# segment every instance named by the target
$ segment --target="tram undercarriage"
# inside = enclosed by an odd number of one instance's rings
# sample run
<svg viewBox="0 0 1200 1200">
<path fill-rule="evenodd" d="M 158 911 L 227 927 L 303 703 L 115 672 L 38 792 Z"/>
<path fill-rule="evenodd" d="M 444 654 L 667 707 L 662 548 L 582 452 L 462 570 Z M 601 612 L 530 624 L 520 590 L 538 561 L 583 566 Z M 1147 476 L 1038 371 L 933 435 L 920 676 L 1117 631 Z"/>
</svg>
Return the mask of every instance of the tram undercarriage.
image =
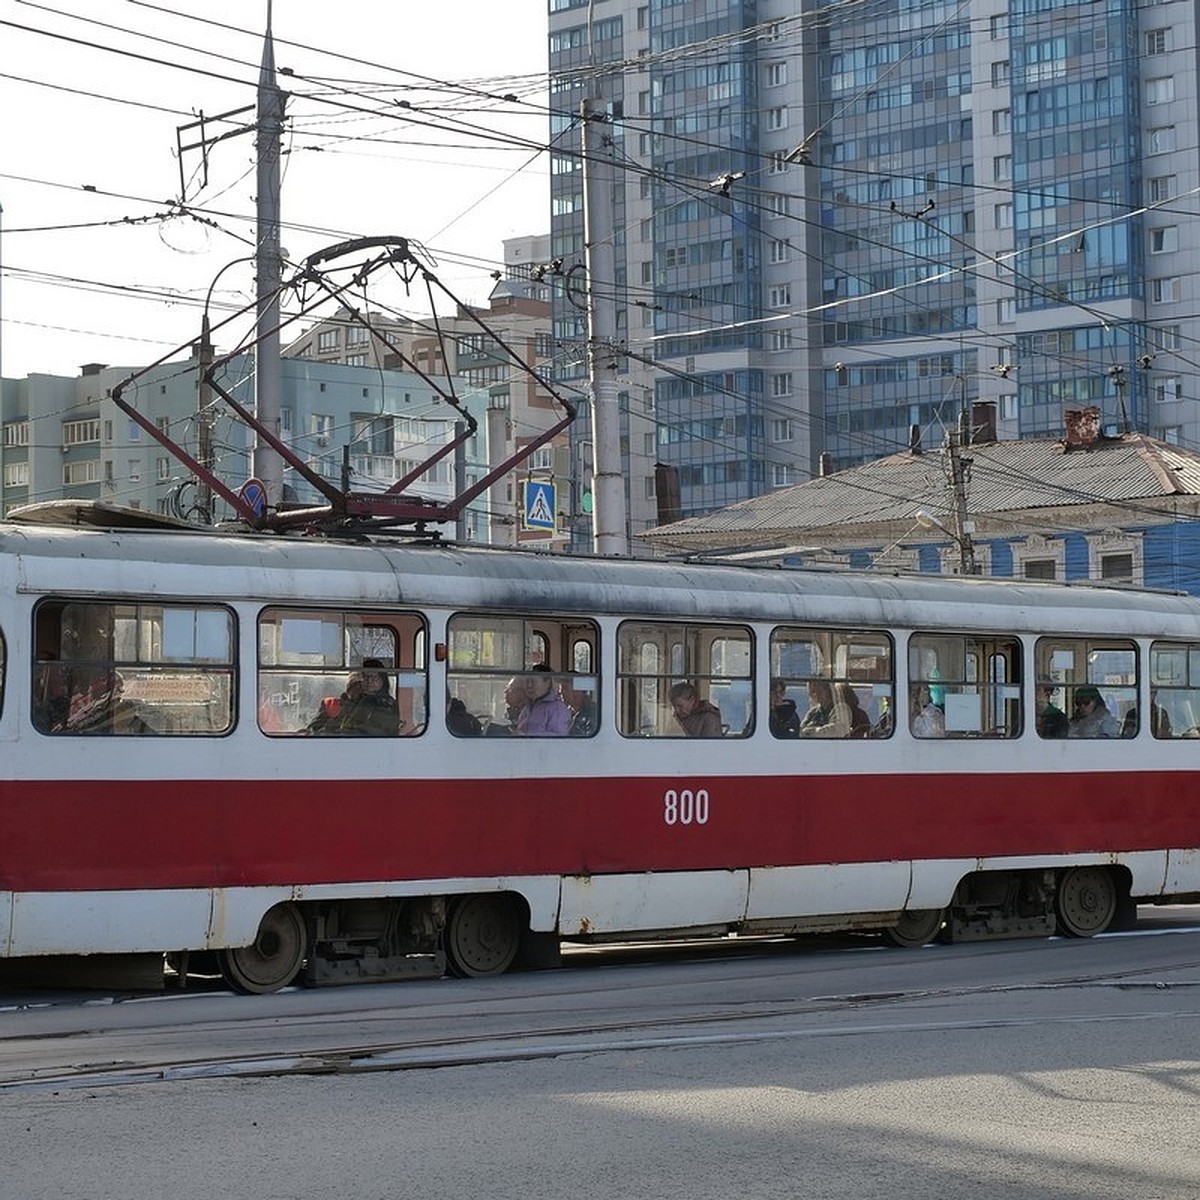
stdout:
<svg viewBox="0 0 1200 1200">
<path fill-rule="evenodd" d="M 170 961 L 184 984 L 189 974 L 219 973 L 233 989 L 246 993 L 269 993 L 296 981 L 312 987 L 454 975 L 472 977 L 500 974 L 514 964 L 545 969 L 561 962 L 557 935 L 530 931 L 528 907 L 518 894 L 486 893 L 471 895 L 281 903 L 264 914 L 255 943 L 247 947 L 172 955 Z M 594 942 L 667 939 L 735 934 L 791 936 L 850 931 L 879 932 L 894 946 L 915 947 L 934 941 L 959 942 L 1061 935 L 1086 938 L 1113 928 L 1131 928 L 1137 918 L 1127 869 L 1098 865 L 1051 870 L 973 872 L 960 881 L 947 908 L 880 913 L 837 914 L 689 929 L 625 931 L 618 935 L 573 936 L 571 940 Z"/>
</svg>

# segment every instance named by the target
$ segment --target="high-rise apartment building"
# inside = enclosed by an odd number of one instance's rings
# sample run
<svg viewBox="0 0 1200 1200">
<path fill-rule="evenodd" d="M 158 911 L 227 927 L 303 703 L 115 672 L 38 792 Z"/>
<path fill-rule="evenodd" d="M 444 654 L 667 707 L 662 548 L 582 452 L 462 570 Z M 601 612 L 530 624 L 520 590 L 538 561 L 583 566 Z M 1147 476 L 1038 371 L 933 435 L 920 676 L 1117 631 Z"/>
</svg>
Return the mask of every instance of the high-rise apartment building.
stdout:
<svg viewBox="0 0 1200 1200">
<path fill-rule="evenodd" d="M 693 515 L 790 483 L 901 449 L 916 424 L 926 444 L 939 444 L 961 416 L 992 404 L 998 437 L 1053 436 L 1063 429 L 1065 409 L 1097 405 L 1104 424 L 1200 446 L 1200 375 L 1196 269 L 1200 264 L 1200 110 L 1192 52 L 1198 36 L 1195 9 L 1176 0 L 1155 4 L 972 0 L 957 4 L 873 0 L 857 5 L 748 0 L 550 0 L 552 255 L 565 279 L 584 256 L 579 111 L 586 96 L 606 102 L 619 172 L 613 200 L 618 334 L 630 351 L 621 379 L 633 533 L 654 522 L 653 461 L 678 468 L 683 515 Z M 554 293 L 555 336 L 564 376 L 585 375 L 586 316 L 569 286 Z"/>
</svg>

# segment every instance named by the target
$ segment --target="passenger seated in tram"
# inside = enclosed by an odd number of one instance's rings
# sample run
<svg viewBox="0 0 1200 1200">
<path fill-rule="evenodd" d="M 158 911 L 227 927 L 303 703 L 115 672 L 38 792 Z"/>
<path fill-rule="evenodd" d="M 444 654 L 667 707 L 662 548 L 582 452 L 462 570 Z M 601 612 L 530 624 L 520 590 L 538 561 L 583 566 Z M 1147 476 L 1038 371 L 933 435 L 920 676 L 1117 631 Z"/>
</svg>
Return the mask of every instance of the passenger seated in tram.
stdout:
<svg viewBox="0 0 1200 1200">
<path fill-rule="evenodd" d="M 559 691 L 564 702 L 572 714 L 568 732 L 572 737 L 591 737 L 598 731 L 599 721 L 595 701 L 592 692 L 575 688 L 574 681 L 570 676 L 560 682 Z"/>
<path fill-rule="evenodd" d="M 56 661 L 39 662 L 35 678 L 34 697 L 31 717 L 34 727 L 43 733 L 60 732 L 65 728 L 70 708 L 71 691 L 68 668 Z"/>
<path fill-rule="evenodd" d="M 504 709 L 502 718 L 492 720 L 486 725 L 485 736 L 503 736 L 516 735 L 516 725 L 527 699 L 526 687 L 523 677 L 514 676 L 507 682 L 504 692 Z"/>
<path fill-rule="evenodd" d="M 1084 685 L 1075 689 L 1073 701 L 1073 715 L 1070 722 L 1069 738 L 1115 738 L 1121 736 L 1121 728 L 1116 718 L 1109 710 L 1098 688 L 1093 685 Z"/>
<path fill-rule="evenodd" d="M 786 683 L 780 679 L 774 679 L 770 685 L 769 729 L 773 737 L 784 739 L 797 738 L 800 734 L 800 720 L 795 702 L 786 697 Z"/>
<path fill-rule="evenodd" d="M 72 692 L 65 722 L 59 731 L 94 734 L 144 734 L 156 732 L 138 716 L 137 705 L 123 697 L 124 680 L 118 671 L 110 669 L 98 672 L 86 687 L 81 686 Z"/>
<path fill-rule="evenodd" d="M 455 736 L 462 737 L 471 737 L 483 735 L 483 726 L 479 719 L 468 711 L 463 700 L 457 697 L 451 697 L 448 703 L 446 718 L 447 729 Z"/>
<path fill-rule="evenodd" d="M 1053 697 L 1058 687 L 1049 676 L 1041 676 L 1036 686 L 1036 702 L 1035 721 L 1036 733 L 1043 738 L 1066 738 L 1069 733 L 1069 721 L 1065 713 L 1053 703 Z"/>
<path fill-rule="evenodd" d="M 365 659 L 362 670 L 353 672 L 348 679 L 345 691 L 338 697 L 325 697 L 317 714 L 306 728 L 308 733 L 325 735 L 374 736 L 392 736 L 397 734 L 401 724 L 396 700 L 391 695 L 386 670 L 379 659 Z"/>
<path fill-rule="evenodd" d="M 525 682 L 526 692 L 526 702 L 517 719 L 516 731 L 520 736 L 535 737 L 553 737 L 566 736 L 569 731 L 573 714 L 561 696 L 553 687 L 554 679 L 547 664 L 535 664 Z"/>
<path fill-rule="evenodd" d="M 835 724 L 846 726 L 846 732 L 840 735 L 852 738 L 864 738 L 870 735 L 871 723 L 869 715 L 861 706 L 856 691 L 847 683 L 842 682 L 835 685 Z"/>
<path fill-rule="evenodd" d="M 931 686 L 927 683 L 918 683 L 912 687 L 912 699 L 910 717 L 910 729 L 916 738 L 940 738 L 946 735 L 944 712 L 942 707 L 934 702 Z"/>
<path fill-rule="evenodd" d="M 676 719 L 687 737 L 710 738 L 723 736 L 723 724 L 719 709 L 709 701 L 701 699 L 695 685 L 688 681 L 674 683 L 670 690 L 669 698 Z"/>
<path fill-rule="evenodd" d="M 869 736 L 873 738 L 886 738 L 891 736 L 894 728 L 894 717 L 890 696 L 882 696 L 879 700 L 879 718 L 870 729 Z"/>
<path fill-rule="evenodd" d="M 800 736 L 811 736 L 822 730 L 834 719 L 834 698 L 831 685 L 825 680 L 810 680 L 807 685 L 809 707 L 800 722 L 799 729 Z"/>
</svg>

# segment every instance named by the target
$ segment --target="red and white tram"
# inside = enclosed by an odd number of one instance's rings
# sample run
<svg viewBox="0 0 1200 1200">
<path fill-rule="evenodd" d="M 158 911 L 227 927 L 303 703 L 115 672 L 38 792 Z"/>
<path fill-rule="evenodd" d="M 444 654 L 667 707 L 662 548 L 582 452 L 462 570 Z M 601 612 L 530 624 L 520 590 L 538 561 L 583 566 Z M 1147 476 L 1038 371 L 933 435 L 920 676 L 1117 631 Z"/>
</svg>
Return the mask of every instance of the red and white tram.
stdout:
<svg viewBox="0 0 1200 1200">
<path fill-rule="evenodd" d="M 3 640 L 0 807 L 0 957 L 123 953 L 214 954 L 229 984 L 243 991 L 430 973 L 488 974 L 577 940 L 877 929 L 903 945 L 946 938 L 1095 933 L 1132 918 L 1134 904 L 1200 897 L 1200 601 L 1173 595 L 1016 582 L 592 559 L 375 540 L 352 543 L 229 533 L 71 528 L 0 524 L 0 634 Z M 364 688 L 375 693 L 384 722 L 358 721 Z"/>
</svg>

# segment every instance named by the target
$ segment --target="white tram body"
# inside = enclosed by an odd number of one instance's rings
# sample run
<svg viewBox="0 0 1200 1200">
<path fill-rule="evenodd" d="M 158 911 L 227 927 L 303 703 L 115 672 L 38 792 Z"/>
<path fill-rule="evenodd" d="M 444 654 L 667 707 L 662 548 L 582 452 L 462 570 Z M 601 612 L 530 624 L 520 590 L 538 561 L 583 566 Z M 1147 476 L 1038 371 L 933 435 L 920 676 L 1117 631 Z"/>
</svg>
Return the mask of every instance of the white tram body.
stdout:
<svg viewBox="0 0 1200 1200">
<path fill-rule="evenodd" d="M 1200 897 L 1200 601 L 1176 595 L 1019 582 L 594 559 L 375 540 L 351 543 L 213 532 L 78 529 L 0 524 L 0 630 L 4 650 L 0 800 L 0 957 L 213 951 L 233 987 L 270 991 L 303 972 L 314 984 L 455 970 L 484 975 L 567 940 L 878 928 L 898 941 L 1099 931 L 1129 916 L 1133 904 Z M 593 715 L 579 737 L 508 733 L 503 689 L 538 669 Z M 319 736 L 312 713 L 345 712 L 364 663 L 382 664 L 393 736 Z M 1037 679 L 1066 701 L 1098 695 L 1126 736 L 1043 736 Z M 812 696 L 850 691 L 871 725 L 794 734 Z M 681 680 L 719 717 L 716 736 L 688 737 L 670 699 Z M 796 719 L 784 734 L 772 719 L 771 681 L 792 700 Z M 914 736 L 912 696 L 939 720 L 935 736 Z"/>
</svg>

